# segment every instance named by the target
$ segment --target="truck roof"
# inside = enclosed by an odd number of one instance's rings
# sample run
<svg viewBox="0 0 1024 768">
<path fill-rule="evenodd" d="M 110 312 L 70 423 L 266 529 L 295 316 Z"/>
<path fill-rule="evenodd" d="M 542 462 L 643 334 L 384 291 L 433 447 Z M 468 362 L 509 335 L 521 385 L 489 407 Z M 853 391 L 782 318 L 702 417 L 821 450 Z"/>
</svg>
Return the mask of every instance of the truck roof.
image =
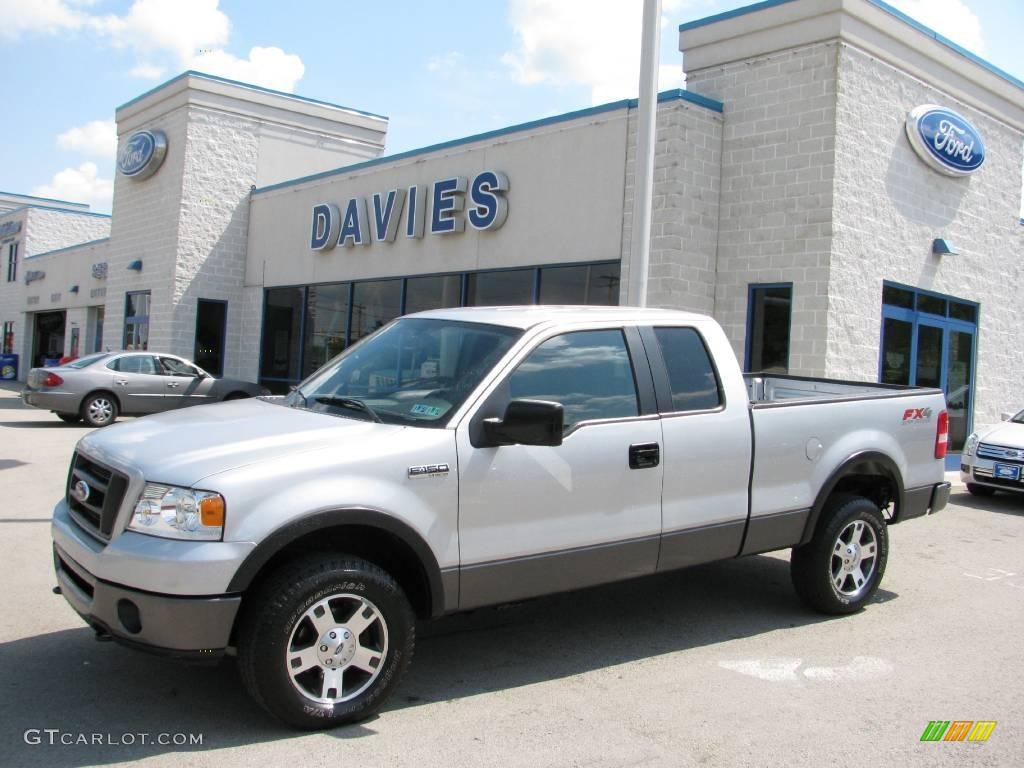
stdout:
<svg viewBox="0 0 1024 768">
<path fill-rule="evenodd" d="M 526 305 L 522 306 L 468 307 L 432 310 L 416 313 L 409 317 L 443 319 L 491 324 L 526 329 L 547 322 L 572 323 L 578 322 L 635 321 L 650 323 L 692 323 L 707 320 L 705 315 L 666 309 L 613 306 L 571 305 Z"/>
</svg>

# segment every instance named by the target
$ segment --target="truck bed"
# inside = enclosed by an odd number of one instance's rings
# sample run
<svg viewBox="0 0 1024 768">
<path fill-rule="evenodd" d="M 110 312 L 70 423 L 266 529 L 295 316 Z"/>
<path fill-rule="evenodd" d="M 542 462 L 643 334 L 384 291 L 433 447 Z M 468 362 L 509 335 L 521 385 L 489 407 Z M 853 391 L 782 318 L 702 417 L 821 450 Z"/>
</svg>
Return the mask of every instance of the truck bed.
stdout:
<svg viewBox="0 0 1024 768">
<path fill-rule="evenodd" d="M 750 401 L 754 407 L 783 404 L 797 404 L 801 402 L 819 402 L 919 395 L 938 391 L 933 389 L 865 382 L 857 382 L 776 374 L 746 373 L 744 377 Z"/>
</svg>

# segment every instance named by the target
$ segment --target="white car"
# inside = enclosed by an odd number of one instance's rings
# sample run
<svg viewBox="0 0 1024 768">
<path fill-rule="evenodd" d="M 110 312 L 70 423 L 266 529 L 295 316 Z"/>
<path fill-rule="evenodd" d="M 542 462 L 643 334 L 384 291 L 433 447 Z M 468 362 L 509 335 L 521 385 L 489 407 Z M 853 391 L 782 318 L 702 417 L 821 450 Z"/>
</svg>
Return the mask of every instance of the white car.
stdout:
<svg viewBox="0 0 1024 768">
<path fill-rule="evenodd" d="M 980 496 L 990 496 L 997 490 L 1024 492 L 1024 410 L 1014 415 L 1004 414 L 1002 423 L 972 433 L 967 439 L 961 460 L 961 478 L 970 493 Z"/>
</svg>

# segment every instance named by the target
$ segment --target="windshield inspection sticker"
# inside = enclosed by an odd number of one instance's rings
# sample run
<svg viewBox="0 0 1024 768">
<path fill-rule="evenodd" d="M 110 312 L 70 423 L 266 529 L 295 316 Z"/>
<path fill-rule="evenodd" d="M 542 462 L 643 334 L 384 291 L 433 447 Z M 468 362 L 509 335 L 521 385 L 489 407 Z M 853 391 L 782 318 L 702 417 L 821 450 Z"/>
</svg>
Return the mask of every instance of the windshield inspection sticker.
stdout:
<svg viewBox="0 0 1024 768">
<path fill-rule="evenodd" d="M 436 406 L 432 406 L 425 404 L 416 404 L 412 406 L 410 413 L 417 415 L 431 417 L 439 417 L 442 413 L 442 409 Z"/>
</svg>

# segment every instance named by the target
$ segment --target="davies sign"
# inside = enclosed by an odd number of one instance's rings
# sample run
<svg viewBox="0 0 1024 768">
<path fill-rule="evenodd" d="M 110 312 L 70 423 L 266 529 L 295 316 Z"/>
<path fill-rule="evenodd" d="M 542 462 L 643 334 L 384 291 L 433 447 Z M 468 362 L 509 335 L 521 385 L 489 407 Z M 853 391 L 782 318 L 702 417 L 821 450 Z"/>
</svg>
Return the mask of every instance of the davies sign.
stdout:
<svg viewBox="0 0 1024 768">
<path fill-rule="evenodd" d="M 980 168 L 985 159 L 985 149 L 981 136 L 974 126 L 958 113 L 936 105 L 926 104 L 911 110 L 906 121 L 906 132 L 911 145 L 924 162 L 935 171 L 952 176 L 966 176 Z"/>
<path fill-rule="evenodd" d="M 154 174 L 163 162 L 167 149 L 167 140 L 165 134 L 160 131 L 141 130 L 134 133 L 129 136 L 117 158 L 117 168 L 122 175 L 136 180 L 146 179 Z"/>
<path fill-rule="evenodd" d="M 442 179 L 427 185 L 414 185 L 364 197 L 352 197 L 341 207 L 332 203 L 316 204 L 312 209 L 310 248 L 317 251 L 326 251 L 338 246 L 368 245 L 372 242 L 393 242 L 401 231 L 405 238 L 421 239 L 426 231 L 432 234 L 450 234 L 464 232 L 466 223 L 475 230 L 495 230 L 501 227 L 507 218 L 508 206 L 506 197 L 509 187 L 508 177 L 500 171 L 483 171 L 470 180 L 466 177 L 458 176 Z"/>
</svg>

